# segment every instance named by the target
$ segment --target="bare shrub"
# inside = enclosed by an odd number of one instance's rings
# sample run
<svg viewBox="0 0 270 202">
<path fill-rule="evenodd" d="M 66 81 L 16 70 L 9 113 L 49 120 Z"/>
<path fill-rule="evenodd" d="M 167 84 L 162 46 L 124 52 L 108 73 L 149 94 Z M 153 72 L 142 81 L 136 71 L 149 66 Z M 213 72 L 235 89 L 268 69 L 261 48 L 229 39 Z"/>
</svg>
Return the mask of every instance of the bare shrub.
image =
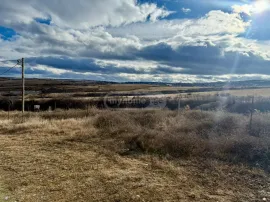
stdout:
<svg viewBox="0 0 270 202">
<path fill-rule="evenodd" d="M 154 128 L 167 116 L 163 116 L 165 115 L 159 111 L 142 111 L 138 113 L 135 113 L 133 116 L 134 121 L 140 125 L 140 126 L 150 128 Z M 168 115 L 167 113 L 166 115 Z"/>
<path fill-rule="evenodd" d="M 228 138 L 221 138 L 217 139 L 213 142 L 212 143 L 213 148 L 212 149 L 215 157 L 220 158 L 224 160 L 229 161 L 236 163 L 240 162 L 242 163 L 246 163 L 269 169 L 268 167 L 270 162 L 270 155 L 269 146 L 270 144 L 269 139 L 264 139 L 264 140 L 256 138 L 256 137 L 240 135 L 239 136 L 235 136 Z"/>
<path fill-rule="evenodd" d="M 250 135 L 257 137 L 262 137 L 260 136 L 267 137 L 270 135 L 270 129 L 269 118 L 270 120 L 269 114 L 260 114 L 260 113 L 253 116 L 252 124 L 249 128 L 250 132 L 249 130 Z"/>
<path fill-rule="evenodd" d="M 132 118 L 129 113 L 121 111 L 109 112 L 111 111 L 102 111 L 96 118 L 94 122 L 94 126 L 98 128 L 103 135 L 115 136 L 116 137 L 120 136 L 123 137 L 127 136 L 127 134 L 137 134 L 137 132 L 140 128 L 140 127 Z"/>
<path fill-rule="evenodd" d="M 207 141 L 197 137 L 195 134 L 184 134 L 172 135 L 168 134 L 166 135 L 161 135 L 156 138 L 156 142 L 160 145 L 160 149 L 161 153 L 167 154 L 172 156 L 175 157 L 182 157 L 199 156 L 207 152 L 208 148 Z"/>
<path fill-rule="evenodd" d="M 127 151 L 154 153 L 160 155 L 169 155 L 173 157 L 205 157 L 221 159 L 227 161 L 234 162 L 240 162 L 265 167 L 270 161 L 268 149 L 269 150 L 270 142 L 266 136 L 262 136 L 261 138 L 251 137 L 247 129 L 250 120 L 246 116 L 220 112 L 183 111 L 177 114 L 166 110 L 161 111 L 104 111 L 98 115 L 95 121 L 95 126 L 102 131 L 102 134 L 108 134 L 112 137 L 117 137 L 117 141 L 123 141 Z M 270 119 L 266 119 L 260 123 L 255 125 L 261 130 L 267 129 L 266 124 L 270 123 Z"/>
</svg>

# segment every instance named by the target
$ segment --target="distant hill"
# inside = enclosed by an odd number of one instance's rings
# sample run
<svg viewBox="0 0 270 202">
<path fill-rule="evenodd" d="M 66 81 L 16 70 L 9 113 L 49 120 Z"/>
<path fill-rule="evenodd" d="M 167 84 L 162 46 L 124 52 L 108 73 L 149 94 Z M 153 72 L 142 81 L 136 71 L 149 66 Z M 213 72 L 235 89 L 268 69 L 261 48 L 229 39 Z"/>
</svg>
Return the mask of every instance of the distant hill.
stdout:
<svg viewBox="0 0 270 202">
<path fill-rule="evenodd" d="M 96 84 L 100 85 L 105 84 L 135 84 L 133 85 L 140 84 L 151 85 L 164 86 L 168 86 L 199 87 L 210 87 L 229 88 L 239 88 L 244 87 L 242 88 L 251 87 L 270 87 L 270 80 L 254 80 L 240 81 L 220 82 L 198 83 L 184 83 L 178 82 L 180 83 L 158 82 L 117 82 L 107 81 L 87 80 L 83 80 L 61 79 L 45 79 L 29 78 L 25 80 L 31 84 L 35 83 L 38 84 L 42 84 L 47 83 L 45 84 L 76 85 L 85 85 Z M 0 84 L 9 83 L 19 84 L 20 80 L 19 78 L 0 78 Z"/>
<path fill-rule="evenodd" d="M 172 83 L 154 82 L 125 82 L 125 84 L 144 84 L 155 85 L 170 86 L 174 86 L 193 87 L 226 87 L 230 88 L 241 87 L 270 87 L 270 80 L 251 80 L 247 81 L 239 81 L 221 82 L 202 83 Z"/>
</svg>

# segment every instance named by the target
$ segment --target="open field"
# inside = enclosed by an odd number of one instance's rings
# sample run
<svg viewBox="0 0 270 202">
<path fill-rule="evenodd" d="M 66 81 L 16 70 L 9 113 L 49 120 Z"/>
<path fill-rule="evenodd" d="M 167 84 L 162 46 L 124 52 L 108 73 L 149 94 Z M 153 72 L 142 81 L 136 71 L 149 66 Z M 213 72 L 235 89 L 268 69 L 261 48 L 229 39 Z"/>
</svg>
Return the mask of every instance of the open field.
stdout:
<svg viewBox="0 0 270 202">
<path fill-rule="evenodd" d="M 270 86 L 269 82 L 261 82 L 237 83 L 231 85 L 218 83 L 219 84 L 199 84 L 198 86 L 189 84 L 147 84 L 139 83 L 135 84 L 123 83 L 115 83 L 88 81 L 56 80 L 44 79 L 26 79 L 26 111 L 34 111 L 34 105 L 40 105 L 41 111 L 60 109 L 86 109 L 93 106 L 102 109 L 110 107 L 111 108 L 152 108 L 152 104 L 161 102 L 165 105 L 154 107 L 167 108 L 173 110 L 180 108 L 190 107 L 191 109 L 212 110 L 224 110 L 244 114 L 249 113 L 251 108 L 254 108 L 262 112 L 266 112 L 270 111 Z M 16 79 L 0 79 L 0 110 L 11 111 L 21 109 L 21 101 L 20 80 Z M 255 96 L 255 104 L 252 106 L 252 96 Z M 109 99 L 113 104 L 107 102 Z"/>
<path fill-rule="evenodd" d="M 229 86 L 226 83 L 217 85 L 218 84 L 193 85 L 188 86 L 187 84 L 149 84 L 137 83 L 133 84 L 123 83 L 114 83 L 90 81 L 61 80 L 46 79 L 26 79 L 26 94 L 28 99 L 45 98 L 59 98 L 67 96 L 80 98 L 87 97 L 89 98 L 103 96 L 109 93 L 112 93 L 120 95 L 133 94 L 141 95 L 139 94 L 147 95 L 167 95 L 171 96 L 181 94 L 214 94 L 222 92 L 223 93 L 229 93 L 236 96 L 270 96 L 270 83 L 252 85 L 251 81 L 249 86 L 245 84 L 236 84 Z M 0 81 L 0 95 L 7 97 L 15 97 L 20 95 L 21 87 L 21 79 L 8 79 L 2 78 Z"/>
<path fill-rule="evenodd" d="M 0 83 L 0 109 L 5 110 L 0 112 L 0 201 L 34 202 L 39 201 L 111 201 L 115 202 L 130 201 L 236 201 L 270 201 L 270 136 L 270 86 L 235 87 L 227 88 L 220 86 L 177 86 L 146 84 L 129 84 L 99 83 L 87 81 L 43 80 L 27 80 L 26 85 L 26 113 L 23 121 L 20 112 L 16 111 L 21 109 L 20 90 L 20 81 L 2 79 Z M 40 105 L 41 111 L 34 113 L 34 105 Z M 250 112 L 254 112 L 251 121 Z"/>
<path fill-rule="evenodd" d="M 270 97 L 270 88 L 260 88 L 256 89 L 247 89 L 229 90 L 218 91 L 204 92 L 199 92 L 195 94 L 204 95 L 211 95 L 220 93 L 227 94 L 228 94 L 239 97 L 246 96 L 264 97 Z"/>
<path fill-rule="evenodd" d="M 261 201 L 270 199 L 269 163 L 270 159 L 269 149 L 270 115 L 255 115 L 252 131 L 248 129 L 249 120 L 246 116 L 221 112 L 220 113 L 193 111 L 172 112 L 167 110 L 155 111 L 148 110 L 118 111 L 92 109 L 88 111 L 82 110 L 76 110 L 35 113 L 29 113 L 22 124 L 19 112 L 11 112 L 9 121 L 6 112 L 0 112 L 0 175 L 2 191 L 0 195 L 3 201 L 23 201 L 27 202 L 46 201 L 214 201 Z"/>
</svg>

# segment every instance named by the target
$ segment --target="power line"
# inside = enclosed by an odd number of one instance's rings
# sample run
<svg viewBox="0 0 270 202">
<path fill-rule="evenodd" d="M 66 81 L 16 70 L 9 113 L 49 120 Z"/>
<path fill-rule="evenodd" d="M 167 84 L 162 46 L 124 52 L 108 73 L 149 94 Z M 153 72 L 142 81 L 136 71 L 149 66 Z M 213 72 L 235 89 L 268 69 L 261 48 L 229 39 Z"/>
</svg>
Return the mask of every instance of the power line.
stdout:
<svg viewBox="0 0 270 202">
<path fill-rule="evenodd" d="M 10 60 L 0 60 L 0 62 L 12 62 L 17 60 L 12 59 Z"/>
<path fill-rule="evenodd" d="M 12 69 L 16 67 L 18 64 L 18 62 L 16 65 L 10 68 L 4 72 L 0 74 L 0 76 L 1 76 L 7 73 Z"/>
<path fill-rule="evenodd" d="M 0 75 L 1 76 L 5 74 L 17 66 L 17 65 L 21 65 L 22 69 L 22 119 L 24 122 L 24 116 L 25 100 L 25 74 L 24 70 L 25 72 L 24 67 L 25 60 L 23 57 L 22 59 L 18 59 L 16 65 L 15 65 L 12 67 L 11 67 L 2 73 Z"/>
</svg>

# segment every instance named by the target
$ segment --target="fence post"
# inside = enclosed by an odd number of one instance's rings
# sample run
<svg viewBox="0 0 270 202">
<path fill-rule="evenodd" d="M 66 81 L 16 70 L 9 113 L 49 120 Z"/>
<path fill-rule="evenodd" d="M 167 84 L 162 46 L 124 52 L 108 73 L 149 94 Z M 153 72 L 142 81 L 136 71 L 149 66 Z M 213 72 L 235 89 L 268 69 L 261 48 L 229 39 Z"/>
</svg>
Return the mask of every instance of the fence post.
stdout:
<svg viewBox="0 0 270 202">
<path fill-rule="evenodd" d="M 252 124 L 253 120 L 254 106 L 254 95 L 252 98 L 251 112 L 250 118 L 249 129 L 251 133 L 252 130 Z"/>
</svg>

